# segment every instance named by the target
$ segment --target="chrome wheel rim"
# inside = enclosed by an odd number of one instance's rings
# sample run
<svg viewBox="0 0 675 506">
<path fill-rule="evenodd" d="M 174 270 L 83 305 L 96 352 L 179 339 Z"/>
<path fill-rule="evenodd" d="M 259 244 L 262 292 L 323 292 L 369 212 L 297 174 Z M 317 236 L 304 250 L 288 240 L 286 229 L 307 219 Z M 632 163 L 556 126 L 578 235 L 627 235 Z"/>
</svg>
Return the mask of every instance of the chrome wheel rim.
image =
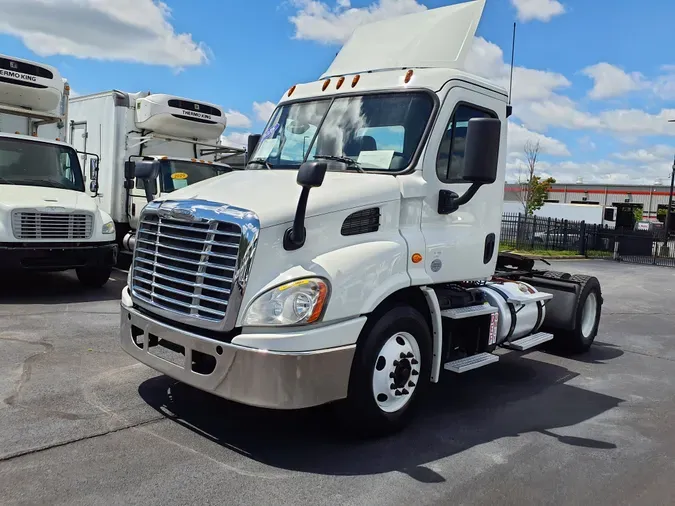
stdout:
<svg viewBox="0 0 675 506">
<path fill-rule="evenodd" d="M 373 371 L 372 388 L 373 395 L 378 406 L 383 411 L 389 413 L 397 412 L 408 404 L 417 386 L 420 376 L 421 363 L 420 348 L 418 342 L 409 332 L 398 332 L 390 337 L 383 345 L 378 354 Z"/>
<path fill-rule="evenodd" d="M 584 304 L 582 311 L 581 326 L 581 330 L 584 337 L 587 338 L 592 334 L 597 314 L 597 298 L 595 293 L 591 292 L 588 296 Z"/>
</svg>

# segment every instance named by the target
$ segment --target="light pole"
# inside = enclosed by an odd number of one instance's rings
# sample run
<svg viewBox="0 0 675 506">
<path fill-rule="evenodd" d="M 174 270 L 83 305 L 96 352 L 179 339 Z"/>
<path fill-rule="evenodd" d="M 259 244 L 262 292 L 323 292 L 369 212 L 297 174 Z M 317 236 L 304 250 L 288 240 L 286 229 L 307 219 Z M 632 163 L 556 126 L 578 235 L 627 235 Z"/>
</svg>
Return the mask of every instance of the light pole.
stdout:
<svg viewBox="0 0 675 506">
<path fill-rule="evenodd" d="M 675 179 L 675 157 L 674 160 L 671 172 L 671 181 L 670 186 L 668 207 L 667 208 L 665 222 L 665 238 L 664 247 L 668 248 L 668 243 L 670 228 L 670 224 L 671 212 L 673 201 L 673 194 Z M 675 122 L 675 118 L 667 121 L 672 123 Z"/>
</svg>

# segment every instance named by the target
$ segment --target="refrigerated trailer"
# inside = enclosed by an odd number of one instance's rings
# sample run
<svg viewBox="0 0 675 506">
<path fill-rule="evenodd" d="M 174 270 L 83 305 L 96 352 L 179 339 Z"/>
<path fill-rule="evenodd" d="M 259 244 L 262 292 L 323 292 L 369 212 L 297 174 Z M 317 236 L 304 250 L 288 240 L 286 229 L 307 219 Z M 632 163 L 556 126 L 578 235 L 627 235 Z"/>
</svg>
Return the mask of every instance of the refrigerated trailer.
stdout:
<svg viewBox="0 0 675 506">
<path fill-rule="evenodd" d="M 75 269 L 81 282 L 88 286 L 99 287 L 106 283 L 116 260 L 115 228 L 110 216 L 99 208 L 96 201 L 87 194 L 79 158 L 74 148 L 68 142 L 67 121 L 68 117 L 69 85 L 54 67 L 10 56 L 0 55 L 0 270 L 26 269 L 48 271 Z M 97 157 L 90 157 L 92 182 L 95 188 L 98 163 Z"/>
<path fill-rule="evenodd" d="M 130 252 L 134 248 L 139 217 L 148 200 L 169 194 L 175 190 L 232 170 L 226 162 L 228 158 L 244 152 L 244 150 L 225 146 L 220 142 L 227 123 L 225 112 L 220 106 L 170 95 L 145 92 L 130 93 L 117 90 L 72 98 L 70 105 L 70 132 L 74 145 L 83 151 L 96 153 L 100 158 L 99 188 L 96 197 L 101 207 L 113 217 L 117 232 L 116 238 L 122 252 Z M 158 162 L 159 170 L 155 178 L 149 182 L 149 195 L 145 190 L 143 180 L 125 181 L 125 162 L 142 160 Z"/>
<path fill-rule="evenodd" d="M 376 435 L 400 428 L 409 421 L 427 388 L 444 374 L 464 374 L 500 361 L 499 348 L 517 353 L 545 344 L 570 352 L 588 351 L 598 331 L 602 302 L 601 287 L 596 277 L 538 270 L 531 260 L 498 252 L 506 162 L 508 99 L 505 89 L 461 69 L 486 2 L 478 0 L 372 23 L 357 29 L 319 80 L 294 85 L 284 93 L 262 134 L 251 138 L 252 151 L 246 170 L 233 172 L 154 200 L 143 209 L 138 236 L 145 246 L 136 248 L 121 302 L 121 346 L 131 356 L 168 376 L 221 397 L 249 405 L 293 410 L 331 402 L 347 426 Z"/>
</svg>

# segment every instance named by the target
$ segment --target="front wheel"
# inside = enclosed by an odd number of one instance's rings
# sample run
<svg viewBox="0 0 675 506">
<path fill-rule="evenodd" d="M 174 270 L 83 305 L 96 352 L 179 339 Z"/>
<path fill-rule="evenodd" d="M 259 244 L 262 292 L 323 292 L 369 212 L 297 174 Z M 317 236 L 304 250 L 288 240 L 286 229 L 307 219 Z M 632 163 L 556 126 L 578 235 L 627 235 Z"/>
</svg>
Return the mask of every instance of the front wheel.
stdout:
<svg viewBox="0 0 675 506">
<path fill-rule="evenodd" d="M 348 397 L 340 406 L 340 414 L 347 425 L 358 434 L 368 436 L 384 435 L 399 430 L 409 423 L 429 382 L 431 368 L 432 342 L 428 325 L 421 313 L 408 305 L 398 305 L 379 315 L 371 315 L 375 320 L 367 324 L 359 340 L 351 371 Z"/>
<path fill-rule="evenodd" d="M 106 284 L 112 272 L 112 266 L 99 266 L 95 267 L 80 267 L 75 270 L 80 283 L 89 288 L 99 288 Z"/>
</svg>

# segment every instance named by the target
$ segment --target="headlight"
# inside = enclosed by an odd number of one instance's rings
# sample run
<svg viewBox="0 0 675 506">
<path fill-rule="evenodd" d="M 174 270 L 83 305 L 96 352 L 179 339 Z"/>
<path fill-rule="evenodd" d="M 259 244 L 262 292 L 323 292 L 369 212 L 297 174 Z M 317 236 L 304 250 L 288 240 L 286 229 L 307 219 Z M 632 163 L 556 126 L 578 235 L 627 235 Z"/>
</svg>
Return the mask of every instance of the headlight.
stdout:
<svg viewBox="0 0 675 506">
<path fill-rule="evenodd" d="M 102 228 L 102 233 L 105 234 L 114 234 L 115 232 L 115 225 L 113 221 L 108 221 L 110 222 L 105 223 Z"/>
<path fill-rule="evenodd" d="M 266 326 L 310 324 L 319 321 L 323 314 L 327 303 L 329 292 L 329 287 L 327 282 L 319 278 L 309 278 L 291 282 L 272 289 L 259 296 L 248 308 L 243 319 L 243 326 Z"/>
</svg>

